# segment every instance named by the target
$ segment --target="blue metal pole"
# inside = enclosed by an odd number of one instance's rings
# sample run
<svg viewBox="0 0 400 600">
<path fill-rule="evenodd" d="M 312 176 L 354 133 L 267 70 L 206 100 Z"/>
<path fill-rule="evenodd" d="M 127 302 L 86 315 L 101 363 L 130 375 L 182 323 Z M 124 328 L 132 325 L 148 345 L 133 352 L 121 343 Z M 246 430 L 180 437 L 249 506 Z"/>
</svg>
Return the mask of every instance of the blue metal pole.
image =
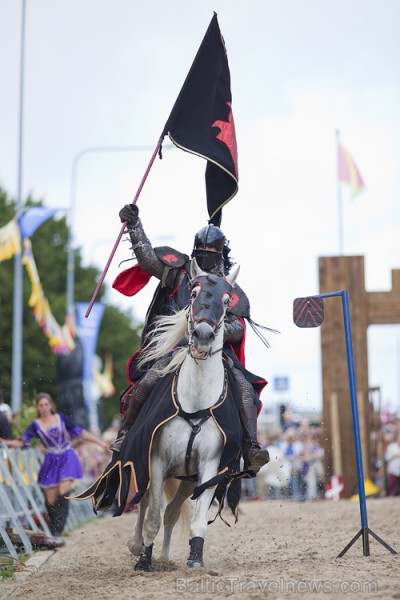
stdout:
<svg viewBox="0 0 400 600">
<path fill-rule="evenodd" d="M 370 556 L 369 545 L 369 533 L 392 554 L 398 553 L 372 531 L 369 529 L 368 524 L 362 458 L 358 412 L 356 385 L 352 339 L 348 293 L 346 289 L 341 291 L 331 292 L 312 296 L 309 298 L 326 298 L 338 296 L 342 296 L 342 303 L 347 359 L 351 401 L 354 439 L 355 445 L 356 463 L 361 519 L 362 528 L 339 554 L 338 558 L 342 557 L 352 546 L 362 535 L 363 551 L 364 556 Z"/>
<path fill-rule="evenodd" d="M 350 316 L 348 296 L 347 289 L 340 292 L 342 299 L 342 303 L 344 323 L 347 357 L 351 401 L 355 446 L 356 462 L 359 500 L 361 516 L 361 523 L 364 530 L 368 528 L 368 523 L 364 482 L 364 478 L 360 437 L 360 429 L 359 424 L 355 374 L 354 367 L 354 362 Z"/>
</svg>

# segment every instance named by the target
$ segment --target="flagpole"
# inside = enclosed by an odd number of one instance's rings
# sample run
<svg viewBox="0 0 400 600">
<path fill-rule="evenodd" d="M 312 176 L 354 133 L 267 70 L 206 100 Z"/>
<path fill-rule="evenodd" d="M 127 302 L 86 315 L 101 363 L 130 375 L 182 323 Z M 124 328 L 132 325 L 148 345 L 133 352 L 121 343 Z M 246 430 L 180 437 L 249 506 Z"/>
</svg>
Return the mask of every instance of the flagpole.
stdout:
<svg viewBox="0 0 400 600">
<path fill-rule="evenodd" d="M 126 222 L 124 222 L 118 235 L 106 264 L 101 275 L 86 312 L 84 318 L 88 318 L 94 303 L 107 273 L 110 265 L 126 228 Z M 132 201 L 132 205 L 136 204 L 145 183 L 156 157 L 160 150 L 163 141 L 163 137 L 161 137 L 158 142 L 143 176 L 137 191 Z"/>
<path fill-rule="evenodd" d="M 339 151 L 340 135 L 340 131 L 336 129 L 336 144 L 337 166 L 337 191 L 338 213 L 338 224 L 339 246 L 339 255 L 344 255 L 344 238 L 343 215 L 343 209 L 342 192 L 341 185 L 339 177 Z"/>
<path fill-rule="evenodd" d="M 217 196 L 209 199 L 209 189 L 215 188 L 215 179 L 213 170 L 212 184 L 208 185 L 211 178 L 206 176 L 207 205 L 209 210 L 210 222 L 216 219 L 222 208 L 236 193 L 238 188 L 236 139 L 231 106 L 230 76 L 225 45 L 219 27 L 216 12 L 212 19 L 164 128 L 144 176 L 132 204 L 136 202 L 164 138 L 167 134 L 177 147 L 207 159 L 208 167 L 214 163 L 224 176 L 224 193 L 222 198 Z M 125 229 L 127 223 L 124 223 L 94 293 L 85 316 L 88 316 Z M 219 159 L 209 157 L 206 149 L 217 139 L 211 133 L 213 126 L 220 129 L 219 139 L 227 149 L 223 154 L 219 145 L 216 155 Z M 204 116 L 199 120 L 199 112 L 206 114 L 214 114 L 220 118 L 211 123 Z M 193 114 L 197 115 L 194 130 L 192 125 Z M 198 140 L 194 145 L 190 139 L 194 136 Z M 204 110 L 204 101 L 207 102 L 208 111 Z M 225 173 L 228 179 L 226 184 Z M 199 145 L 198 136 L 201 140 Z"/>
<path fill-rule="evenodd" d="M 22 246 L 21 251 L 14 256 L 14 279 L 13 302 L 13 330 L 11 392 L 11 402 L 13 414 L 19 412 L 21 402 L 22 390 L 22 363 L 23 341 L 22 323 L 23 321 L 23 281 L 22 258 Z M 23 206 L 22 189 L 23 151 L 23 116 L 24 94 L 24 74 L 25 40 L 26 4 L 26 0 L 22 0 L 21 27 L 20 60 L 19 112 L 19 128 L 18 161 L 17 210 L 17 216 L 21 211 Z"/>
</svg>

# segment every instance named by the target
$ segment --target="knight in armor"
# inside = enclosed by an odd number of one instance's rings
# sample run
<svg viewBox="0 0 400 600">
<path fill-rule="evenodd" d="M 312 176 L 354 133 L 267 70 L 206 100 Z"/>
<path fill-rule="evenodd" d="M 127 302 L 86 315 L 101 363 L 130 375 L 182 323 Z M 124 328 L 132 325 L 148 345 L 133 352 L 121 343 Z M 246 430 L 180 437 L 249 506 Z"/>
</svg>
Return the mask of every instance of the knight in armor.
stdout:
<svg viewBox="0 0 400 600">
<path fill-rule="evenodd" d="M 190 257 L 168 247 L 154 248 L 146 235 L 139 217 L 139 211 L 137 205 L 127 204 L 119 211 L 121 222 L 126 222 L 134 253 L 139 264 L 129 270 L 129 280 L 126 271 L 118 277 L 113 287 L 131 295 L 140 290 L 147 282 L 151 276 L 156 276 L 160 281 L 146 315 L 140 346 L 145 347 L 150 341 L 152 328 L 156 318 L 162 315 L 170 315 L 185 308 L 189 304 L 190 290 Z M 261 405 L 259 395 L 266 382 L 263 378 L 258 377 L 247 371 L 241 361 L 245 330 L 245 318 L 250 318 L 250 306 L 246 295 L 236 284 L 234 289 L 235 295 L 227 312 L 224 323 L 224 353 L 235 379 L 237 396 L 244 432 L 243 455 L 245 467 L 256 472 L 269 461 L 268 451 L 260 447 L 257 441 L 257 414 Z M 131 385 L 122 396 L 120 410 L 125 416 L 123 426 L 111 449 L 119 453 L 124 436 L 135 420 L 151 391 L 160 378 L 159 370 L 171 360 L 171 354 L 144 370 L 138 368 L 140 349 L 128 362 L 128 372 Z M 220 228 L 211 224 L 202 228 L 195 236 L 191 257 L 196 259 L 198 266 L 204 271 L 222 276 L 228 273 L 234 262 L 229 257 L 230 251 L 229 244 Z M 181 345 L 186 345 L 188 340 L 181 340 Z"/>
</svg>

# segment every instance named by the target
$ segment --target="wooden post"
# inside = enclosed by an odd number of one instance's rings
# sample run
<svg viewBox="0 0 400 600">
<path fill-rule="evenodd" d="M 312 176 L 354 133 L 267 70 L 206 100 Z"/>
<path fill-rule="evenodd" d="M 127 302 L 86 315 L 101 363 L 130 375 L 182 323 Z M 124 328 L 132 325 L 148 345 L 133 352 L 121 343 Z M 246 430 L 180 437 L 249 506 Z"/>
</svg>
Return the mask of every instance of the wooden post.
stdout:
<svg viewBox="0 0 400 600">
<path fill-rule="evenodd" d="M 332 450 L 332 474 L 337 475 L 343 475 L 343 469 L 340 434 L 340 429 L 338 405 L 338 397 L 336 393 L 332 393 L 330 399 L 330 416 L 331 428 Z"/>
<path fill-rule="evenodd" d="M 367 331 L 368 325 L 400 323 L 400 270 L 392 271 L 392 290 L 388 292 L 369 292 L 365 291 L 364 256 L 319 257 L 320 294 L 347 289 L 349 294 L 350 314 L 352 331 L 363 462 L 365 478 L 370 478 L 371 472 L 369 401 Z M 333 298 L 324 301 L 325 319 L 321 329 L 322 374 L 323 384 L 323 418 L 326 436 L 326 466 L 328 478 L 332 473 L 333 457 L 337 451 L 336 446 L 340 438 L 345 496 L 352 495 L 357 484 L 353 429 L 344 332 L 341 302 Z M 330 406 L 333 397 L 337 399 L 337 409 L 336 413 Z M 338 413 L 338 419 L 333 415 Z"/>
<path fill-rule="evenodd" d="M 362 459 L 365 473 L 365 477 L 371 477 L 372 460 L 371 443 L 370 445 L 371 435 L 371 422 L 370 415 L 369 396 L 367 403 L 365 400 L 361 391 L 357 391 L 357 401 L 359 417 Z M 366 427 L 368 423 L 369 430 L 367 433 Z M 370 468 L 365 468 L 366 464 Z"/>
</svg>

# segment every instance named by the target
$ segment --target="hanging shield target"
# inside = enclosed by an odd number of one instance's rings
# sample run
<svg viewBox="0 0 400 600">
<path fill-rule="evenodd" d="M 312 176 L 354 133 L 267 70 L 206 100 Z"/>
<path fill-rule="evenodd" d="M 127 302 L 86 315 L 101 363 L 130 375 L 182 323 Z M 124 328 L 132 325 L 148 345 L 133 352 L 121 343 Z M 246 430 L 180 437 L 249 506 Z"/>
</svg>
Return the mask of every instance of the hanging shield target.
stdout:
<svg viewBox="0 0 400 600">
<path fill-rule="evenodd" d="M 320 297 L 306 297 L 304 298 L 296 298 L 293 303 L 293 319 L 296 326 L 303 328 L 319 327 L 324 322 L 324 310 L 323 299 Z"/>
</svg>

